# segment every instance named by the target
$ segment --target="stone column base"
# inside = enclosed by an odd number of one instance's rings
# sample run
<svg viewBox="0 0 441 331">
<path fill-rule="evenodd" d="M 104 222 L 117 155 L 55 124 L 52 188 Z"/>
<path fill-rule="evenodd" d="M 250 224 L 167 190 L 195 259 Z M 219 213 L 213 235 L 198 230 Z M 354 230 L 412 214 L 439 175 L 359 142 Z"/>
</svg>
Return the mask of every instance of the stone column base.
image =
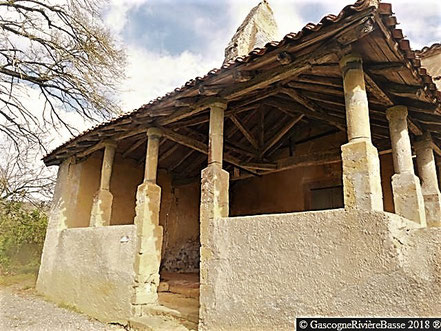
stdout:
<svg viewBox="0 0 441 331">
<path fill-rule="evenodd" d="M 90 226 L 92 227 L 109 226 L 111 217 L 112 208 L 113 196 L 110 191 L 99 189 L 94 198 L 92 207 L 91 211 Z"/>
<path fill-rule="evenodd" d="M 157 303 L 158 296 L 157 291 L 160 279 L 159 272 L 161 260 L 161 255 L 163 235 L 163 228 L 159 224 L 159 216 L 161 196 L 161 188 L 157 185 L 149 182 L 145 182 L 138 187 L 137 193 L 135 222 L 137 238 L 137 244 L 134 268 L 135 272 L 134 287 L 134 293 L 132 301 L 132 305 L 144 305 Z M 135 309 L 133 311 L 141 311 L 141 309 Z"/>
<path fill-rule="evenodd" d="M 200 259 L 200 310 L 199 318 L 200 322 L 199 329 L 205 331 L 204 320 L 211 310 L 215 309 L 216 303 L 213 287 L 217 278 L 215 274 L 208 274 L 207 270 L 216 270 L 215 266 L 216 262 L 213 259 L 213 223 L 213 219 L 224 217 L 228 217 L 229 209 L 229 173 L 221 168 L 219 164 L 211 164 L 201 172 L 201 194 L 200 217 L 200 238 L 201 242 Z"/>
<path fill-rule="evenodd" d="M 430 194 L 425 194 L 423 195 L 424 201 L 426 218 L 427 226 L 432 227 L 441 227 L 441 195 L 438 191 L 438 193 Z"/>
<path fill-rule="evenodd" d="M 422 194 L 420 181 L 418 177 L 411 173 L 403 173 L 399 174 L 392 175 L 392 184 L 395 212 L 396 214 L 415 222 L 423 226 L 426 226 L 426 220 L 424 204 L 424 200 Z"/>
<path fill-rule="evenodd" d="M 383 211 L 383 199 L 380 172 L 380 164 L 377 150 L 369 140 L 354 140 L 342 146 L 343 178 L 345 208 L 350 208 L 358 209 Z"/>
</svg>

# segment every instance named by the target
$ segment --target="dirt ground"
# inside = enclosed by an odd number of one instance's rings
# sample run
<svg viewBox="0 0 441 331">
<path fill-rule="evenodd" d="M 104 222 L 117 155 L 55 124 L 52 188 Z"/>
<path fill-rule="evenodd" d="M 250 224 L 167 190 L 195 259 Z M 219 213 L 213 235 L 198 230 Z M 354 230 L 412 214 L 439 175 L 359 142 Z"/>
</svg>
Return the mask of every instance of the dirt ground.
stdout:
<svg viewBox="0 0 441 331">
<path fill-rule="evenodd" d="M 62 331 L 67 330 L 108 331 L 116 331 L 125 330 L 122 326 L 114 325 L 107 325 L 72 310 L 60 307 L 53 303 L 47 301 L 42 297 L 36 294 L 34 287 L 35 279 L 30 275 L 29 277 L 19 278 L 11 281 L 9 280 L 0 282 L 0 330 L 5 331 L 13 330 L 20 331 Z"/>
</svg>

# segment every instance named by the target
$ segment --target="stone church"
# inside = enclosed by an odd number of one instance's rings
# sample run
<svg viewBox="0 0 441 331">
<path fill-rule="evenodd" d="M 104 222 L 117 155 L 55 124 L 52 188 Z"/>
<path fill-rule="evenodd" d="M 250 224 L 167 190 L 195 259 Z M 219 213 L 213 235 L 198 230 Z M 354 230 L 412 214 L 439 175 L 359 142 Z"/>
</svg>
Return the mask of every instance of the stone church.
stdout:
<svg viewBox="0 0 441 331">
<path fill-rule="evenodd" d="M 343 8 L 338 14 L 326 16 L 277 42 L 277 25 L 268 1 L 262 1 L 252 10 L 226 47 L 224 65 L 139 108 L 95 127 L 56 148 L 43 159 L 47 166 L 58 166 L 58 176 L 36 290 L 51 300 L 73 306 L 85 313 L 106 322 L 122 323 L 141 330 L 293 330 L 297 316 L 441 316 L 441 206 L 437 160 L 441 155 L 441 45 L 437 44 L 418 51 L 412 50 L 390 5 L 376 0 L 360 0 Z"/>
</svg>

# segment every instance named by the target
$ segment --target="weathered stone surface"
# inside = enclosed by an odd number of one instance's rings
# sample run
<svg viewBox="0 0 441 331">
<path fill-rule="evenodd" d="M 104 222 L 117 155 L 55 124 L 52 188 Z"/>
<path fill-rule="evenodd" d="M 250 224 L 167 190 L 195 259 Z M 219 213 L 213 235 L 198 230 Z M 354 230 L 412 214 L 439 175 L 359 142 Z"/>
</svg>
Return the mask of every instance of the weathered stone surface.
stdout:
<svg viewBox="0 0 441 331">
<path fill-rule="evenodd" d="M 418 177 L 411 173 L 403 173 L 392 175 L 392 182 L 394 202 L 395 210 L 396 214 L 418 223 L 422 226 L 426 226 L 426 218 L 424 206 L 424 201 L 421 189 L 420 181 Z"/>
<path fill-rule="evenodd" d="M 340 64 L 343 76 L 344 93 L 345 101 L 347 128 L 348 140 L 351 141 L 354 139 L 364 139 L 371 140 L 368 101 L 365 84 L 361 56 L 357 54 L 349 54 L 341 59 Z"/>
<path fill-rule="evenodd" d="M 45 245 L 46 259 L 52 263 L 42 263 L 37 283 L 37 291 L 55 302 L 73 306 L 86 314 L 105 322 L 113 322 L 126 323 L 131 313 L 131 299 L 133 286 L 134 260 L 136 229 L 134 225 L 93 228 L 84 228 L 66 229 L 62 231 L 48 230 L 47 242 L 57 245 Z"/>
<path fill-rule="evenodd" d="M 108 226 L 110 224 L 112 209 L 113 195 L 107 190 L 100 189 L 96 194 L 94 198 L 91 212 L 90 225 L 92 227 Z"/>
<path fill-rule="evenodd" d="M 200 268 L 200 314 L 202 321 L 207 311 L 212 310 L 215 304 L 214 295 L 213 282 L 210 278 L 212 274 L 207 271 L 212 269 L 216 263 L 213 259 L 213 244 L 216 239 L 213 234 L 213 223 L 215 219 L 228 216 L 229 200 L 229 173 L 221 168 L 218 164 L 215 163 L 210 165 L 202 171 L 201 186 L 200 224 L 200 232 L 201 248 L 200 253 L 201 257 Z"/>
<path fill-rule="evenodd" d="M 383 210 L 383 200 L 380 173 L 380 167 L 377 149 L 373 146 L 371 142 L 367 140 L 354 140 L 346 144 L 341 147 L 342 151 L 343 173 L 344 199 L 345 207 L 350 209 Z"/>
<path fill-rule="evenodd" d="M 137 196 L 135 224 L 137 238 L 134 268 L 135 273 L 134 294 L 131 302 L 136 305 L 152 304 L 157 302 L 157 288 L 159 285 L 159 273 L 163 235 L 163 230 L 159 223 L 159 213 L 161 197 L 161 188 L 157 185 L 149 182 L 145 182 L 138 187 Z"/>
<path fill-rule="evenodd" d="M 419 228 L 417 224 L 393 214 L 382 212 L 367 212 L 356 210 L 335 210 L 329 211 L 217 219 L 213 220 L 213 258 L 208 270 L 210 284 L 213 290 L 211 298 L 212 304 L 206 307 L 199 330 L 292 330 L 297 316 L 437 316 L 441 310 L 441 284 L 439 274 L 441 263 L 441 228 Z"/>
<path fill-rule="evenodd" d="M 404 106 L 394 106 L 386 110 L 386 116 L 389 122 L 389 127 L 394 165 L 395 174 L 392 178 L 392 182 L 394 203 L 396 213 L 401 216 L 425 226 L 426 224 L 426 217 L 424 207 L 424 200 L 421 191 L 421 187 L 420 180 L 414 175 L 414 167 L 412 157 L 412 151 L 407 123 L 408 109 Z"/>
<path fill-rule="evenodd" d="M 267 43 L 271 41 L 278 40 L 278 29 L 277 24 L 274 18 L 272 10 L 266 0 L 262 0 L 257 6 L 253 8 L 240 26 L 227 46 L 225 50 L 225 58 L 224 63 L 233 60 L 237 57 L 246 55 L 256 47 L 262 47 Z"/>
<path fill-rule="evenodd" d="M 415 142 L 414 146 L 416 151 L 418 171 L 422 184 L 422 192 L 424 200 L 426 215 L 426 219 L 428 226 L 432 226 L 441 227 L 441 194 L 439 188 L 435 160 L 432 147 L 432 140 L 430 134 L 426 133 L 419 140 Z"/>
</svg>

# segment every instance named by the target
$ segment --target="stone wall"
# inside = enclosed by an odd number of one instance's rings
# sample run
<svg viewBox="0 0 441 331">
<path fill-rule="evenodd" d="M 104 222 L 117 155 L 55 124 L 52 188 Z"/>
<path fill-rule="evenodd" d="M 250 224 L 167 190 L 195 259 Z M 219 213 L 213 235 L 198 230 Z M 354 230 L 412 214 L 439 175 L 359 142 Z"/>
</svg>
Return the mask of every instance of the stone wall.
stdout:
<svg viewBox="0 0 441 331">
<path fill-rule="evenodd" d="M 340 210 L 218 219 L 213 223 L 214 239 L 210 244 L 213 252 L 213 257 L 208 267 L 208 282 L 213 286 L 214 292 L 199 330 L 293 330 L 296 316 L 438 316 L 441 312 L 441 268 L 441 228 L 416 228 L 416 223 L 410 222 L 393 214 L 378 212 L 347 211 Z"/>
<path fill-rule="evenodd" d="M 131 298 L 133 294 L 135 244 L 136 238 L 136 231 L 134 225 L 108 227 L 67 229 L 60 231 L 53 229 L 48 229 L 43 255 L 43 259 L 37 283 L 37 291 L 55 302 L 73 307 L 104 322 L 116 322 L 125 323 L 131 315 Z"/>
</svg>

